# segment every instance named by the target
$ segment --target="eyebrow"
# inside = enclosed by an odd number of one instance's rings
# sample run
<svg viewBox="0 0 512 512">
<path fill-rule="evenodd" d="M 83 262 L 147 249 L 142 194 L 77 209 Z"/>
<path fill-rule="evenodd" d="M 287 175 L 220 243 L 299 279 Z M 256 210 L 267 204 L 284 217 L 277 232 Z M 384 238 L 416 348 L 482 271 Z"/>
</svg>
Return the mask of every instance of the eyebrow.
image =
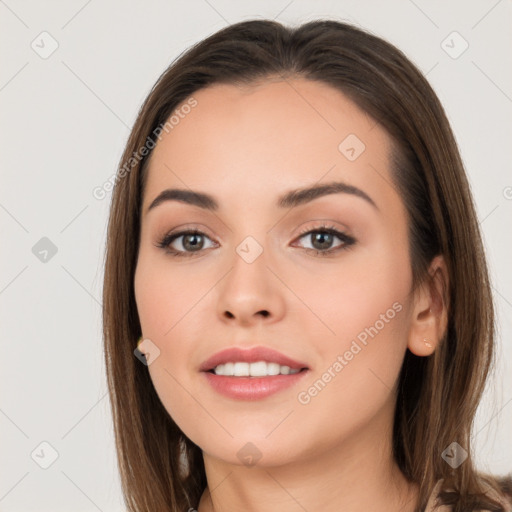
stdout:
<svg viewBox="0 0 512 512">
<path fill-rule="evenodd" d="M 377 206 L 370 196 L 360 189 L 354 186 L 341 182 L 333 182 L 320 185 L 315 185 L 308 187 L 289 191 L 280 197 L 277 202 L 278 208 L 292 208 L 310 202 L 317 198 L 331 194 L 342 193 L 353 195 L 363 199 L 378 210 Z M 219 204 L 214 197 L 208 194 L 191 190 L 179 189 L 165 189 L 154 199 L 147 209 L 146 213 L 163 203 L 169 201 L 176 201 L 200 207 L 210 211 L 218 211 Z"/>
</svg>

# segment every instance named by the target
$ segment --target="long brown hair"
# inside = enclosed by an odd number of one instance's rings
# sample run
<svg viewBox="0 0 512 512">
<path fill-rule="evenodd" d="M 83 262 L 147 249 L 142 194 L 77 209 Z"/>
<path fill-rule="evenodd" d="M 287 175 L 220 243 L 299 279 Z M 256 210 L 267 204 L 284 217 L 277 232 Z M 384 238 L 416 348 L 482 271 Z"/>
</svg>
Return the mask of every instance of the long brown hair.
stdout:
<svg viewBox="0 0 512 512">
<path fill-rule="evenodd" d="M 103 298 L 103 323 L 106 370 L 114 423 L 117 454 L 125 502 L 130 512 L 157 510 L 184 511 L 197 505 L 207 482 L 201 451 L 177 426 L 159 400 L 146 367 L 133 355 L 141 330 L 134 295 L 134 276 L 139 248 L 140 214 L 149 158 L 153 144 L 148 144 L 168 121 L 177 107 L 199 90 L 215 83 L 249 85 L 272 79 L 306 78 L 327 84 L 343 92 L 388 132 L 394 145 L 392 177 L 407 209 L 414 288 L 428 278 L 427 268 L 434 255 L 443 254 L 449 273 L 448 307 L 450 320 L 444 337 L 431 357 L 418 357 L 407 351 L 400 374 L 393 437 L 394 456 L 405 477 L 421 486 L 417 511 L 423 510 L 437 480 L 444 479 L 443 502 L 453 504 L 455 512 L 470 511 L 485 508 L 495 511 L 505 510 L 485 492 L 503 492 L 504 480 L 478 473 L 473 465 L 470 437 L 475 412 L 494 361 L 494 314 L 489 280 L 477 218 L 466 175 L 450 125 L 438 98 L 420 71 L 393 45 L 352 25 L 332 20 L 316 20 L 291 29 L 275 21 L 249 20 L 226 27 L 187 50 L 160 76 L 141 108 L 122 157 L 112 195 L 106 247 Z M 447 464 L 440 454 L 454 441 L 468 452 L 468 458 L 456 469 Z"/>
</svg>

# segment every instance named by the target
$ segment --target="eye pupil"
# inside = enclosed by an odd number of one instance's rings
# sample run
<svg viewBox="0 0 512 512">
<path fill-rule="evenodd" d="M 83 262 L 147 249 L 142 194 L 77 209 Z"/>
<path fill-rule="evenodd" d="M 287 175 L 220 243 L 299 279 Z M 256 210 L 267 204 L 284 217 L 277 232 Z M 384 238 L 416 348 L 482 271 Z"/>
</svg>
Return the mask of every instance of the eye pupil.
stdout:
<svg viewBox="0 0 512 512">
<path fill-rule="evenodd" d="M 188 249 L 196 250 L 202 248 L 202 246 L 204 242 L 202 239 L 201 242 L 190 242 L 188 241 L 192 238 L 193 239 L 202 238 L 202 236 L 198 234 L 187 234 L 189 235 L 184 235 L 183 240 L 183 245 L 185 249 L 190 250 Z"/>
<path fill-rule="evenodd" d="M 333 235 L 329 233 L 321 232 L 317 232 L 314 236 L 313 242 L 313 246 L 318 249 L 324 249 L 329 247 L 332 243 L 332 239 Z M 314 243 L 318 241 L 320 242 L 320 247 L 316 247 Z"/>
</svg>

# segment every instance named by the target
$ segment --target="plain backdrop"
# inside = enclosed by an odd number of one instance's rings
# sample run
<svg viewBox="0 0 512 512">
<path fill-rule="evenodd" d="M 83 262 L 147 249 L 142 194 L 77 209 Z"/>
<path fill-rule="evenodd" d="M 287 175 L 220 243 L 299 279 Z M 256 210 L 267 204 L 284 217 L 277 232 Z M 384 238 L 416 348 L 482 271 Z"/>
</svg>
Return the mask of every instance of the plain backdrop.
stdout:
<svg viewBox="0 0 512 512">
<path fill-rule="evenodd" d="M 249 1 L 211 0 L 130 2 L 118 0 L 28 1 L 0 0 L 0 41 L 1 167 L 0 212 L 1 237 L 0 300 L 2 357 L 0 361 L 0 511 L 123 511 L 103 362 L 101 320 L 102 267 L 110 194 L 98 201 L 92 191 L 113 176 L 139 107 L 160 74 L 185 49 L 228 24 L 251 18 L 269 18 L 293 25 L 322 17 L 348 21 L 363 27 L 397 45 L 423 71 L 438 94 L 452 123 L 473 189 L 489 260 L 498 317 L 498 365 L 477 416 L 474 437 L 479 468 L 500 474 L 512 471 L 512 392 L 511 387 L 512 253 L 511 224 L 512 202 L 511 148 L 512 138 L 512 68 L 510 64 L 512 5 L 510 0 L 449 1 Z"/>
</svg>

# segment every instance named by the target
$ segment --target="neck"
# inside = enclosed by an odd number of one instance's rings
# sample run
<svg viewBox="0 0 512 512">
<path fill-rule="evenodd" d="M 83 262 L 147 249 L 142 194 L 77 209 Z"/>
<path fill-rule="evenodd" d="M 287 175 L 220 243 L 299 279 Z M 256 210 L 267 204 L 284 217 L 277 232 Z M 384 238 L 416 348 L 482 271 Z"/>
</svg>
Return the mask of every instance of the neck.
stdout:
<svg viewBox="0 0 512 512">
<path fill-rule="evenodd" d="M 391 448 L 391 431 L 388 427 L 385 440 L 381 425 L 375 425 L 364 432 L 360 430 L 333 448 L 332 443 L 311 453 L 279 466 L 266 467 L 257 465 L 250 467 L 229 464 L 203 453 L 208 484 L 200 500 L 198 512 L 233 512 L 241 510 L 249 512 L 295 512 L 299 510 L 321 510 L 325 512 L 338 512 L 342 511 L 359 512 L 376 509 L 382 512 L 414 512 L 419 488 L 406 480 L 393 459 Z"/>
</svg>

